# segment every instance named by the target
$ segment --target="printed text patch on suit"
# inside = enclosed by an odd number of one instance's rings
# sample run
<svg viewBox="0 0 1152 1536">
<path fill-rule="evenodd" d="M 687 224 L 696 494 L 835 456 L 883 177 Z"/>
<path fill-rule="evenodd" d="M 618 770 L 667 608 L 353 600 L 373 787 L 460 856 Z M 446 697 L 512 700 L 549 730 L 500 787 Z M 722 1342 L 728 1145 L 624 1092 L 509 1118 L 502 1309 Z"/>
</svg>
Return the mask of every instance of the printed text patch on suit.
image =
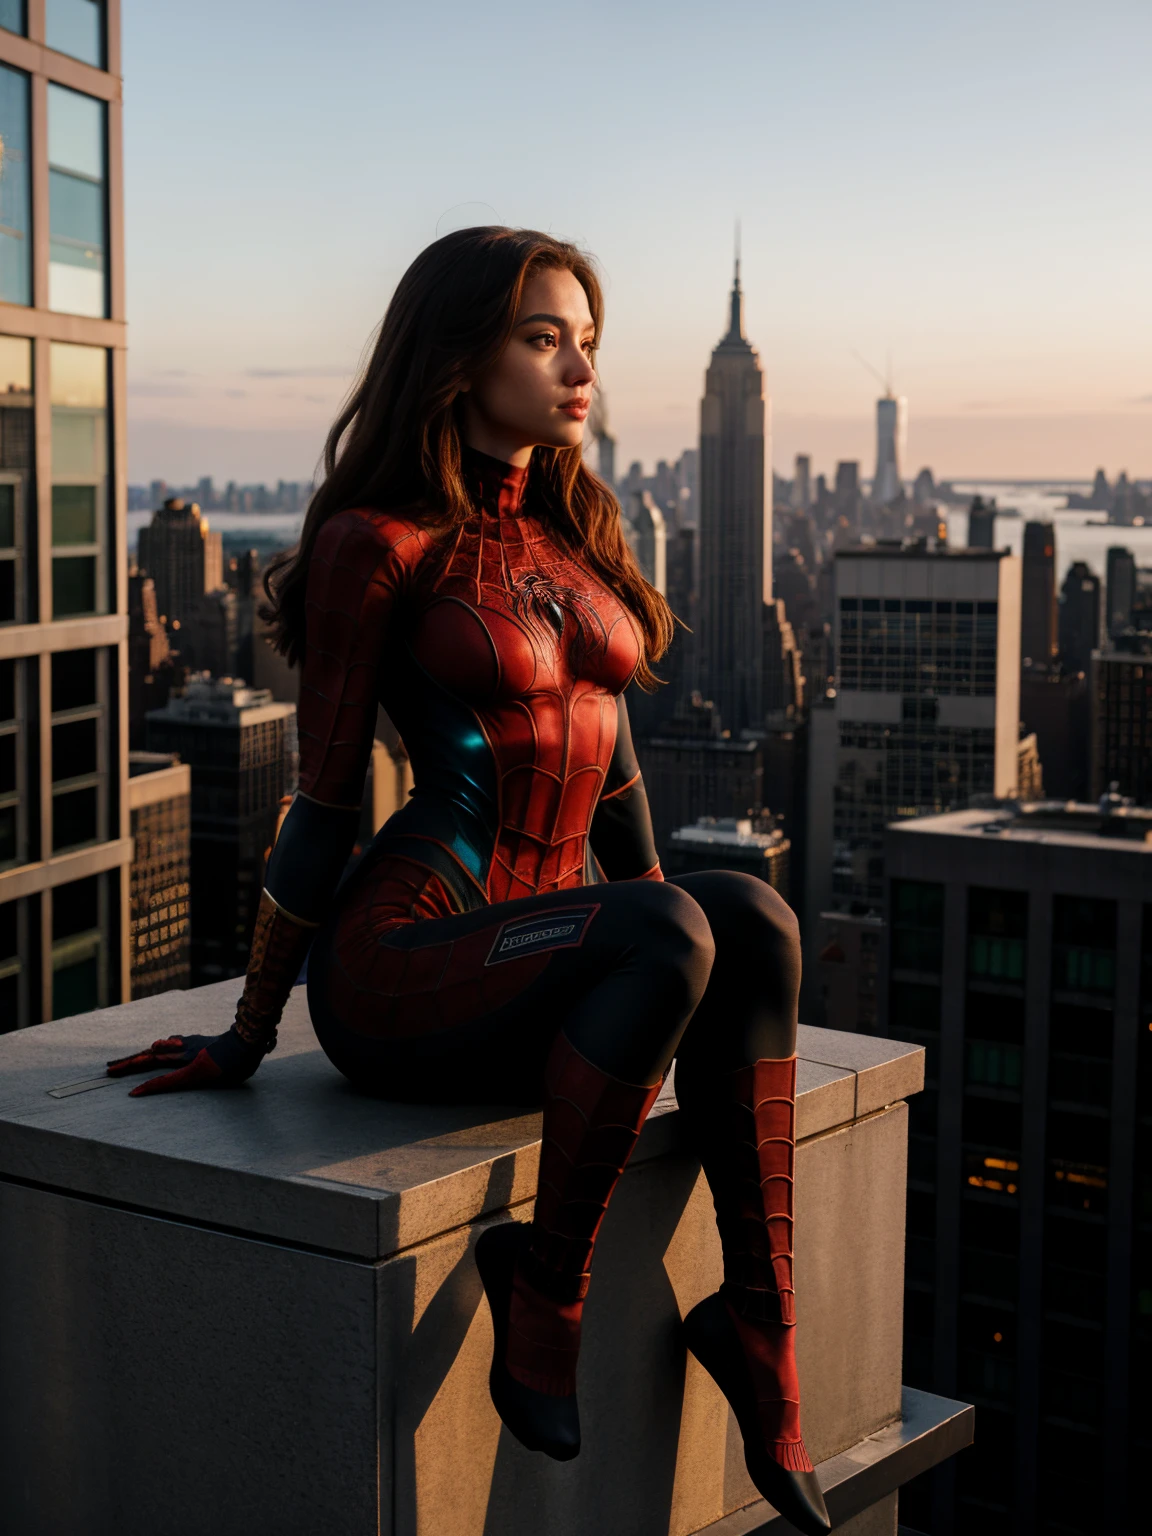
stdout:
<svg viewBox="0 0 1152 1536">
<path fill-rule="evenodd" d="M 581 943 L 588 924 L 599 908 L 595 905 L 563 910 L 507 922 L 501 926 L 485 963 L 489 965 L 560 948 L 577 946 Z"/>
</svg>

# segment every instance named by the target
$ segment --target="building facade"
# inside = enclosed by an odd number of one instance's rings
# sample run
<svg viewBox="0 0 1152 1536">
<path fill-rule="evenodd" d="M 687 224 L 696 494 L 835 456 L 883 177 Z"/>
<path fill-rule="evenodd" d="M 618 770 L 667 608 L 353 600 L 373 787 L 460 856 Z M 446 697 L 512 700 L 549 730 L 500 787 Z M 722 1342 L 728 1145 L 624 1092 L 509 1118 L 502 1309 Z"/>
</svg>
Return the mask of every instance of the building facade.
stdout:
<svg viewBox="0 0 1152 1536">
<path fill-rule="evenodd" d="M 141 572 L 153 580 L 160 614 L 170 627 L 188 622 L 206 594 L 224 586 L 222 542 L 221 533 L 211 531 L 197 504 L 186 504 L 181 498 L 169 498 L 154 513 L 150 525 L 140 529 L 138 544 L 138 562 Z"/>
<path fill-rule="evenodd" d="M 789 893 L 790 842 L 779 828 L 758 818 L 711 817 L 700 817 L 694 824 L 676 829 L 670 836 L 663 866 L 666 876 L 719 869 L 748 873 L 768 884 L 788 901 Z"/>
<path fill-rule="evenodd" d="M 191 850 L 191 770 L 172 755 L 141 752 L 129 753 L 129 802 L 134 853 L 131 870 L 130 942 L 131 948 L 131 994 L 133 999 L 189 987 L 191 980 L 190 860 Z"/>
<path fill-rule="evenodd" d="M 936 1536 L 1092 1536 L 1105 1529 L 1135 1529 L 1152 1442 L 1147 1386 L 1152 1360 L 1152 815 L 1137 809 L 1045 803 L 952 813 L 895 826 L 887 834 L 888 926 L 881 962 L 882 1032 L 927 1046 L 929 1079 L 910 1120 L 904 1381 L 976 1403 L 977 1443 L 930 1489 L 901 1492 L 901 1519 Z"/>
<path fill-rule="evenodd" d="M 1107 793 L 1114 785 L 1121 796 L 1130 797 L 1139 805 L 1152 805 L 1152 636 L 1132 633 L 1117 645 L 1093 654 L 1091 678 L 1092 704 L 1092 793 L 1097 796 Z"/>
<path fill-rule="evenodd" d="M 745 817 L 763 807 L 764 755 L 759 740 L 733 740 L 722 730 L 716 705 L 695 692 L 662 724 L 656 734 L 636 740 L 636 749 L 649 801 L 657 850 L 663 858 L 675 829 L 695 823 L 701 816 Z"/>
<path fill-rule="evenodd" d="M 884 895 L 884 830 L 888 822 L 963 807 L 973 795 L 1013 794 L 1018 773 L 1020 561 L 1004 552 L 932 549 L 916 541 L 839 551 L 835 558 L 837 689 L 835 701 L 836 766 L 831 805 L 810 796 L 810 814 L 828 817 L 834 830 L 830 888 L 808 891 L 820 911 L 833 908 L 879 911 Z"/>
<path fill-rule="evenodd" d="M 763 607 L 772 597 L 772 509 L 765 499 L 766 466 L 770 463 L 763 378 L 757 354 L 744 334 L 743 299 L 737 262 L 728 331 L 711 355 L 700 412 L 699 519 L 701 687 L 718 707 L 724 726 L 735 737 L 744 729 L 758 729 L 763 721 Z"/>
<path fill-rule="evenodd" d="M 127 608 L 123 197 L 119 3 L 30 0 L 0 8 L 0 769 L 0 946 L 1 1028 L 26 1025 L 122 1000 L 129 994 L 129 808 L 127 796 Z"/>
<path fill-rule="evenodd" d="M 195 986 L 243 974 L 246 968 L 267 855 L 273 841 L 282 797 L 295 791 L 298 761 L 295 705 L 274 702 L 270 694 L 231 680 L 191 677 L 183 694 L 147 717 L 147 740 L 150 751 L 175 754 L 191 768 L 191 882 L 195 897 L 192 915 L 192 978 Z"/>
</svg>

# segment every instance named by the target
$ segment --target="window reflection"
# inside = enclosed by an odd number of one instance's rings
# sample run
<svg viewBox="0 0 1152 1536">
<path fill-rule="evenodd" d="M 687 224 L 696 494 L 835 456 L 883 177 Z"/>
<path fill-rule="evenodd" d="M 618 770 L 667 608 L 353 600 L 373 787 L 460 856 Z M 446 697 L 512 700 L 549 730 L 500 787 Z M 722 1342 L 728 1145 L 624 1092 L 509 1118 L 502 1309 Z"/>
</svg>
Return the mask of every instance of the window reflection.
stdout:
<svg viewBox="0 0 1152 1536">
<path fill-rule="evenodd" d="M 49 47 L 98 67 L 104 66 L 103 29 L 103 5 L 96 0 L 47 0 L 46 21 L 46 40 Z"/>
<path fill-rule="evenodd" d="M 0 0 L 0 28 L 22 35 L 26 35 L 27 25 L 25 0 Z"/>
<path fill-rule="evenodd" d="M 107 606 L 107 491 L 108 469 L 107 428 L 107 355 L 104 349 L 61 343 L 51 343 L 53 614 L 55 618 L 104 611 Z"/>
<path fill-rule="evenodd" d="M 0 65 L 0 300 L 26 306 L 31 303 L 30 190 L 28 156 L 29 126 L 29 94 L 28 75 Z"/>
<path fill-rule="evenodd" d="M 106 284 L 105 105 L 95 99 L 54 84 L 48 84 L 50 229 L 49 308 L 100 318 L 107 314 Z"/>
</svg>

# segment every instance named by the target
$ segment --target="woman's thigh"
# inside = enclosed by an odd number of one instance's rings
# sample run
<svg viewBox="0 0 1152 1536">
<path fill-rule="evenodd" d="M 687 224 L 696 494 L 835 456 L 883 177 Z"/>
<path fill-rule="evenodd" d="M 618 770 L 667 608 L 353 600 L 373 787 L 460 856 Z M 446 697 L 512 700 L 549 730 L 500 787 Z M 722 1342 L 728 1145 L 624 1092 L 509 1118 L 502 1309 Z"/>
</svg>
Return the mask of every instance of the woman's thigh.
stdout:
<svg viewBox="0 0 1152 1536">
<path fill-rule="evenodd" d="M 536 1103 L 549 1050 L 558 1031 L 583 1013 L 594 1040 L 642 1027 L 644 1013 L 674 1013 L 679 997 L 670 991 L 665 1010 L 658 995 L 664 972 L 675 973 L 653 950 L 667 950 L 684 922 L 680 907 L 698 910 L 682 894 L 649 882 L 621 882 L 554 892 L 445 916 L 429 915 L 444 908 L 434 873 L 398 864 L 354 894 L 361 911 L 341 914 L 318 935 L 309 964 L 309 1002 L 319 1041 L 334 1063 L 354 1081 L 399 1099 Z M 596 990 L 596 1007 L 583 1006 Z"/>
</svg>

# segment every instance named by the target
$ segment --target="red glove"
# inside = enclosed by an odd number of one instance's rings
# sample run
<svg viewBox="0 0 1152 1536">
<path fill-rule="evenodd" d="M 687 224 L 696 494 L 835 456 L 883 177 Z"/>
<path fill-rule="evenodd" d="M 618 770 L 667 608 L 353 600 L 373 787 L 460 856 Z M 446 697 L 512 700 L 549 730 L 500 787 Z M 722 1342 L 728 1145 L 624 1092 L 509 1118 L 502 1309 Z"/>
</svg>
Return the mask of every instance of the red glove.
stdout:
<svg viewBox="0 0 1152 1536">
<path fill-rule="evenodd" d="M 149 1049 L 107 1063 L 108 1075 L 117 1077 L 164 1068 L 176 1068 L 135 1087 L 129 1095 L 134 1097 L 196 1088 L 236 1086 L 251 1077 L 275 1042 L 274 1033 L 267 1042 L 258 1044 L 244 1040 L 234 1028 L 219 1036 L 175 1036 L 155 1041 Z"/>
</svg>

